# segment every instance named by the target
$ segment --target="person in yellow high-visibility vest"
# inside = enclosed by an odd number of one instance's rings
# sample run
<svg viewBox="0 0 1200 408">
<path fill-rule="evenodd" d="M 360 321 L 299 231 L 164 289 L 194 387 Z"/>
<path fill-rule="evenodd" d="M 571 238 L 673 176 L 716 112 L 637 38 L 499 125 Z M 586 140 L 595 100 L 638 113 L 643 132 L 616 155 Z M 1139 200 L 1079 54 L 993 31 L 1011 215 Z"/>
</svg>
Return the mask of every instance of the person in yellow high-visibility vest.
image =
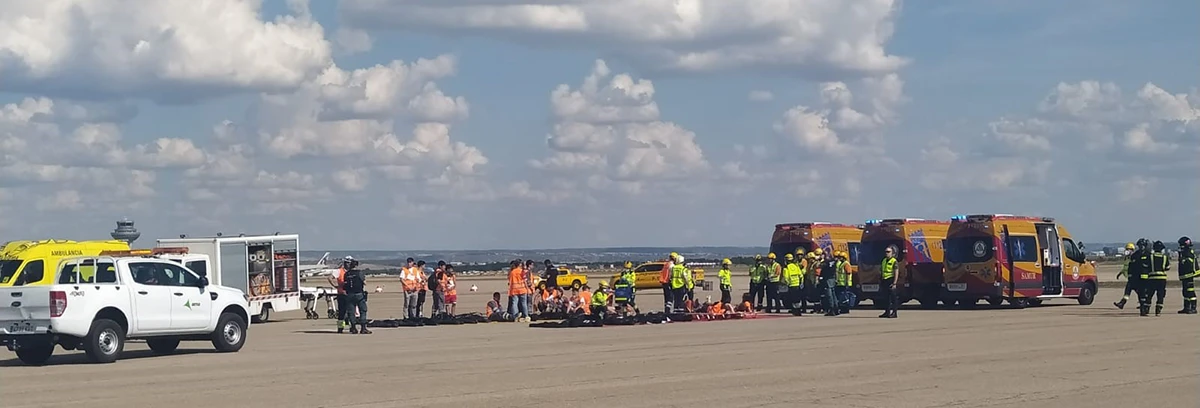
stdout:
<svg viewBox="0 0 1200 408">
<path fill-rule="evenodd" d="M 765 294 L 765 290 L 764 286 L 767 273 L 766 265 L 764 265 L 762 255 L 755 255 L 754 264 L 749 268 L 750 286 L 750 293 L 755 310 L 760 312 L 763 308 L 763 301 Z"/>
<path fill-rule="evenodd" d="M 885 251 L 885 257 L 880 266 L 881 276 L 880 288 L 885 302 L 885 311 L 878 317 L 883 318 L 897 318 L 898 298 L 896 292 L 898 278 L 896 253 L 894 252 L 893 247 L 888 247 Z"/>
<path fill-rule="evenodd" d="M 779 296 L 779 288 L 782 277 L 782 266 L 776 261 L 777 257 L 775 253 L 769 253 L 766 267 L 767 279 L 766 285 L 767 301 L 766 309 L 768 313 L 778 313 L 782 306 L 782 302 Z"/>
<path fill-rule="evenodd" d="M 848 253 L 845 251 L 838 251 L 834 254 L 837 261 L 837 274 L 836 279 L 837 285 L 836 290 L 840 305 L 839 304 L 840 313 L 849 314 L 852 304 L 852 295 L 853 277 L 849 269 Z"/>
<path fill-rule="evenodd" d="M 683 256 L 677 256 L 675 262 L 670 271 L 669 280 L 671 302 L 667 312 L 672 313 L 678 311 L 683 305 L 686 299 L 688 288 L 693 285 L 692 281 L 691 272 L 685 265 Z"/>
<path fill-rule="evenodd" d="M 732 300 L 731 295 L 731 283 L 732 273 L 730 269 L 732 265 L 730 258 L 725 258 L 722 262 L 720 270 L 718 272 L 721 294 L 721 303 L 726 305 L 730 304 Z"/>
<path fill-rule="evenodd" d="M 802 309 L 798 308 L 799 303 L 802 296 L 802 283 L 804 274 L 804 270 L 802 266 L 803 259 L 797 259 L 791 254 L 785 254 L 784 280 L 787 288 L 787 305 L 790 313 L 798 316 L 803 314 Z"/>
</svg>

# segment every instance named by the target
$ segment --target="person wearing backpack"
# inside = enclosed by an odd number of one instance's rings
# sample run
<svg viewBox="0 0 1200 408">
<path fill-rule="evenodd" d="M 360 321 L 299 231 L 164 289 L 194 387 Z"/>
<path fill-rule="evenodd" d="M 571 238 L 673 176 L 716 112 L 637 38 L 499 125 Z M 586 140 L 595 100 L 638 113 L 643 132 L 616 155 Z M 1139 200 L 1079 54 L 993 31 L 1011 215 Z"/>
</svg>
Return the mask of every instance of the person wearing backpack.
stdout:
<svg viewBox="0 0 1200 408">
<path fill-rule="evenodd" d="M 368 309 L 367 300 L 367 294 L 365 290 L 365 278 L 360 270 L 357 269 L 358 261 L 351 260 L 346 269 L 344 282 L 344 288 L 346 295 L 347 312 L 345 317 L 349 326 L 349 330 L 351 334 L 369 334 L 373 333 L 367 327 L 367 313 Z M 358 311 L 358 316 L 355 320 L 353 311 L 356 307 Z"/>
<path fill-rule="evenodd" d="M 446 265 L 445 261 L 439 261 L 438 265 L 433 274 L 432 278 L 428 279 L 427 286 L 428 290 L 432 292 L 433 296 L 433 306 L 431 312 L 431 317 L 436 319 L 444 314 L 445 300 L 445 293 L 442 284 L 445 278 L 445 271 Z"/>
</svg>

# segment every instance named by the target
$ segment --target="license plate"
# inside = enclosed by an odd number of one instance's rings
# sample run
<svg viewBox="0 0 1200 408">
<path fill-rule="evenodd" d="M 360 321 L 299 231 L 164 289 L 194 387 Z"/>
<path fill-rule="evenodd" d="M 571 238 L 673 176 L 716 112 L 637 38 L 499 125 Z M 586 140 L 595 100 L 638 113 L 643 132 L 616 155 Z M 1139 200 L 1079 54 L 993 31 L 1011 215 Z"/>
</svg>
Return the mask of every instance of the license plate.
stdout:
<svg viewBox="0 0 1200 408">
<path fill-rule="evenodd" d="M 949 291 L 964 291 L 967 289 L 967 285 L 964 283 L 948 283 L 947 287 Z"/>
<path fill-rule="evenodd" d="M 876 284 L 866 284 L 862 285 L 862 291 L 865 292 L 878 292 L 880 288 L 880 285 Z"/>
<path fill-rule="evenodd" d="M 38 333 L 38 326 L 32 322 L 15 322 L 3 327 L 6 334 L 14 335 L 25 334 L 33 334 Z"/>
</svg>

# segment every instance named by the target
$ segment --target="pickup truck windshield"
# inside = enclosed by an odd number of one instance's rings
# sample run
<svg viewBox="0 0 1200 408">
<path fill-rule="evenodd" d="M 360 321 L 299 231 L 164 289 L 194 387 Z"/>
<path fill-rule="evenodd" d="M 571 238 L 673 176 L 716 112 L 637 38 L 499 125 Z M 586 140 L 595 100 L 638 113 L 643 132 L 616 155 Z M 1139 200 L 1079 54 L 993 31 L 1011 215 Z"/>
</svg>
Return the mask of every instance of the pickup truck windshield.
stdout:
<svg viewBox="0 0 1200 408">
<path fill-rule="evenodd" d="M 23 260 L 0 260 L 0 284 L 8 284 L 16 275 Z"/>
</svg>

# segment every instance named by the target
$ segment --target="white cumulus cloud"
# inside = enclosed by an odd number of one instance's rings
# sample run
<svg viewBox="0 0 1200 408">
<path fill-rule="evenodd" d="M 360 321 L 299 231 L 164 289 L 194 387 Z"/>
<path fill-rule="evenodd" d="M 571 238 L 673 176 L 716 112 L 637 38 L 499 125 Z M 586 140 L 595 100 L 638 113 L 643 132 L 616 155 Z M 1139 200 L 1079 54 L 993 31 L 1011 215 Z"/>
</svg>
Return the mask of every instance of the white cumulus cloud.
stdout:
<svg viewBox="0 0 1200 408">
<path fill-rule="evenodd" d="M 145 96 L 161 100 L 191 99 L 247 90 L 286 90 L 294 87 L 316 75 L 331 62 L 331 52 L 322 27 L 309 17 L 306 2 L 292 2 L 294 12 L 271 21 L 261 20 L 261 1 L 225 0 L 198 1 L 182 0 L 158 0 L 149 2 L 125 0 L 12 0 L 5 2 L 0 22 L 0 90 L 27 91 L 73 97 L 102 97 Z"/>
</svg>

